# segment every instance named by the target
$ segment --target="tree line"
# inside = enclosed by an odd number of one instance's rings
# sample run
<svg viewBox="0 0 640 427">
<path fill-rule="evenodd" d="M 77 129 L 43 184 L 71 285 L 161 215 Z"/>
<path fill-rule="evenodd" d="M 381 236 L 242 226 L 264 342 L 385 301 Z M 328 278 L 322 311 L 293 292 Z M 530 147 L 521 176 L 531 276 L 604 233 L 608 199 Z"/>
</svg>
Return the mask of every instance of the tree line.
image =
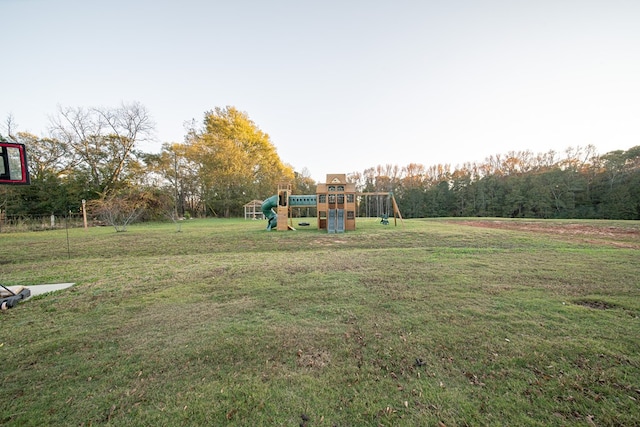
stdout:
<svg viewBox="0 0 640 427">
<path fill-rule="evenodd" d="M 306 170 L 298 171 L 281 161 L 269 136 L 250 119 L 248 114 L 230 106 L 205 112 L 201 123 L 191 122 L 185 129 L 184 142 L 163 143 L 161 153 L 145 153 L 137 147 L 152 137 L 155 125 L 145 107 L 137 102 L 112 108 L 60 107 L 52 118 L 48 136 L 44 137 L 17 131 L 12 117 L 7 118 L 4 128 L 5 138 L 24 143 L 27 147 L 32 185 L 25 187 L 0 186 L 0 215 L 63 215 L 80 210 L 82 200 L 86 200 L 91 212 L 97 216 L 153 219 L 210 216 L 230 217 L 242 215 L 244 204 L 254 199 L 263 200 L 273 194 L 279 181 L 291 181 L 294 194 L 315 194 L 316 185 Z M 640 146 L 599 155 L 592 146 L 535 154 L 528 151 L 491 155 L 482 162 L 466 163 L 460 166 L 410 164 L 406 166 L 381 165 L 348 175 L 360 192 L 393 192 L 404 217 L 473 216 L 539 218 L 575 218 L 640 219 Z"/>
<path fill-rule="evenodd" d="M 378 166 L 352 175 L 351 179 L 356 182 L 359 190 L 365 192 L 393 192 L 403 216 L 408 218 L 423 217 L 470 217 L 555 218 L 616 219 L 640 219 L 640 146 L 598 155 L 593 145 L 583 147 L 568 147 L 563 154 L 553 151 L 536 154 L 528 150 L 488 156 L 484 162 L 469 163 L 453 168 L 449 165 L 437 165 L 426 167 L 420 164 L 411 164 L 402 168 L 394 165 Z"/>
<path fill-rule="evenodd" d="M 138 149 L 139 145 L 152 136 L 155 126 L 146 108 L 137 102 L 113 108 L 60 108 L 52 119 L 48 136 L 41 137 L 25 132 L 16 132 L 12 116 L 7 119 L 4 127 L 8 139 L 26 144 L 32 185 L 25 187 L 0 187 L 0 213 L 7 215 L 62 215 L 80 210 L 82 200 L 86 200 L 90 211 L 101 217 L 132 216 L 153 219 L 198 216 L 218 216 L 227 217 L 239 215 L 244 204 L 253 199 L 262 199 L 274 192 L 279 180 L 298 182 L 298 188 L 308 187 L 312 180 L 281 161 L 269 137 L 247 115 L 234 107 L 216 108 L 205 113 L 201 124 L 191 123 L 182 142 L 164 143 L 160 153 L 146 153 Z"/>
</svg>

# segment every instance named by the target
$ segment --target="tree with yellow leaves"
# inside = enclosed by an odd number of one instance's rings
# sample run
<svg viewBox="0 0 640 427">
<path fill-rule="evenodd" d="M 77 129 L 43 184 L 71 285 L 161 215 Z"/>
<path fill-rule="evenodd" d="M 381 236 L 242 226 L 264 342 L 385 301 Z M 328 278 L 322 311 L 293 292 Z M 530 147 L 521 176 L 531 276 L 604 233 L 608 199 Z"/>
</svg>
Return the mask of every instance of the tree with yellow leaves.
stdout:
<svg viewBox="0 0 640 427">
<path fill-rule="evenodd" d="M 197 168 L 197 175 L 201 190 L 201 199 L 208 213 L 225 217 L 239 214 L 244 204 L 249 200 L 266 198 L 274 192 L 280 180 L 294 180 L 294 174 L 292 168 L 283 164 L 270 140 L 269 135 L 261 131 L 255 123 L 244 113 L 231 106 L 224 108 L 218 107 L 205 113 L 203 130 L 195 130 L 189 134 L 184 152 L 189 162 Z"/>
</svg>

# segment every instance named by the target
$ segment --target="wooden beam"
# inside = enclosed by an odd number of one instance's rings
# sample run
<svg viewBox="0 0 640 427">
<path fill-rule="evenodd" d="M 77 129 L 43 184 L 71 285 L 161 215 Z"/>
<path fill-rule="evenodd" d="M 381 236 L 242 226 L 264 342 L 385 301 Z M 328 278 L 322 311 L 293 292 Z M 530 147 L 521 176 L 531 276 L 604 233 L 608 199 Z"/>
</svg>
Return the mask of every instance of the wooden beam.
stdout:
<svg viewBox="0 0 640 427">
<path fill-rule="evenodd" d="M 397 204 L 394 196 L 392 192 L 391 194 L 392 202 L 393 203 L 394 215 L 394 225 L 398 226 L 397 225 L 396 216 L 396 212 L 399 217 L 403 226 L 404 226 L 404 224 L 403 219 Z"/>
</svg>

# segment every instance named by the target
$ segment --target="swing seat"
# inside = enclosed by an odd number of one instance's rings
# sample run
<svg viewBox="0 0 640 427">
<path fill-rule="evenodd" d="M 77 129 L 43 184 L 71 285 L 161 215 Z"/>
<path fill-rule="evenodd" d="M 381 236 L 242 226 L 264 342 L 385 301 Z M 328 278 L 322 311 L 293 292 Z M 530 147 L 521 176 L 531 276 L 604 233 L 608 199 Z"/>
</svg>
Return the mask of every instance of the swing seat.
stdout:
<svg viewBox="0 0 640 427">
<path fill-rule="evenodd" d="M 380 223 L 384 225 L 388 225 L 389 224 L 388 215 L 383 215 L 382 219 L 381 219 Z"/>
</svg>

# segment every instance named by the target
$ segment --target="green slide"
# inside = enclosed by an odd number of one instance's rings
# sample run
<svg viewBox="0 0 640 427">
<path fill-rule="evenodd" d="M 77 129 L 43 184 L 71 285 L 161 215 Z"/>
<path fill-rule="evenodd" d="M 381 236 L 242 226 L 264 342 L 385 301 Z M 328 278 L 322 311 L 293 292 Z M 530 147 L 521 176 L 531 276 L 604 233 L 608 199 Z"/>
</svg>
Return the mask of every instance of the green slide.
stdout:
<svg viewBox="0 0 640 427">
<path fill-rule="evenodd" d="M 278 201 L 278 195 L 274 195 L 265 200 L 261 205 L 261 209 L 268 221 L 267 230 L 271 230 L 277 226 L 277 215 L 273 208 L 277 207 Z"/>
</svg>

